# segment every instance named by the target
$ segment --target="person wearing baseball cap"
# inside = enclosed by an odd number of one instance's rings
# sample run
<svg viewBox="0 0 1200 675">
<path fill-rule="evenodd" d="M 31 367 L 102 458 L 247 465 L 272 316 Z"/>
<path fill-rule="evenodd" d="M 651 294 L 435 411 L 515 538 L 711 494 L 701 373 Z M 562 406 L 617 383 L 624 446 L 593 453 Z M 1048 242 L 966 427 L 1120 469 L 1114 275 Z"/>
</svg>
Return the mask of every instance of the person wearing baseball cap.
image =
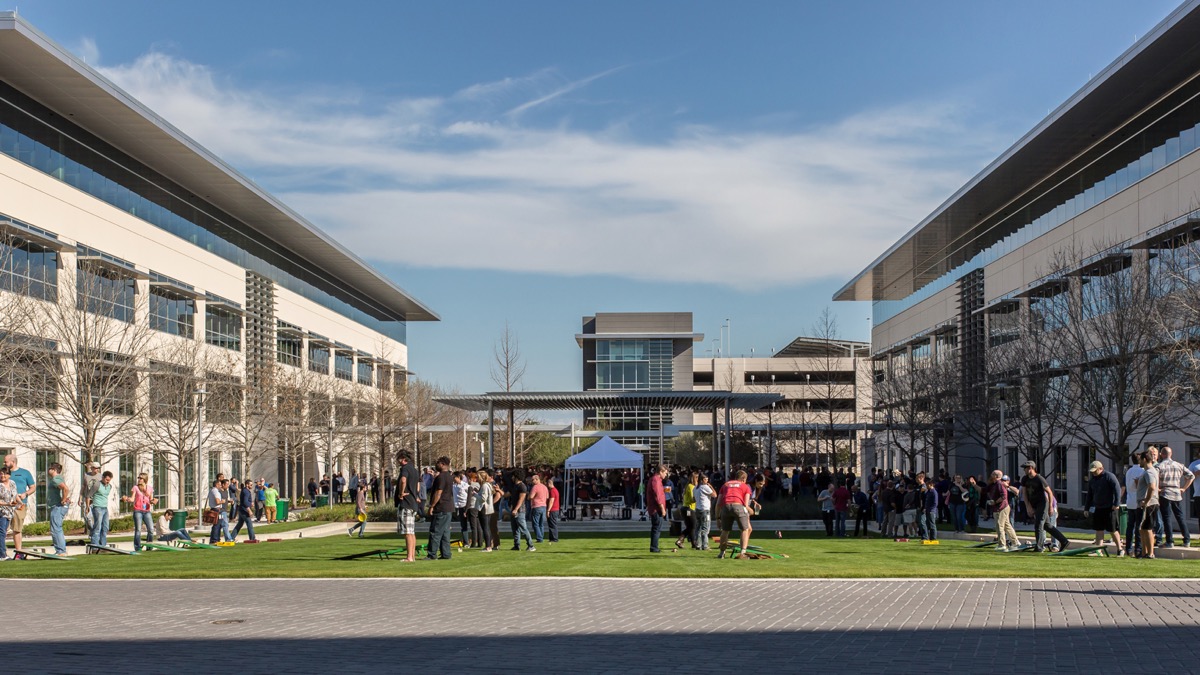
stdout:
<svg viewBox="0 0 1200 675">
<path fill-rule="evenodd" d="M 1090 479 L 1085 508 L 1091 515 L 1093 528 L 1095 535 L 1092 546 L 1103 546 L 1105 532 L 1110 532 L 1119 557 L 1125 556 L 1125 549 L 1122 544 L 1118 518 L 1121 495 L 1121 485 L 1114 473 L 1108 472 L 1100 461 L 1092 461 L 1089 467 Z"/>
<path fill-rule="evenodd" d="M 1033 550 L 1040 553 L 1046 549 L 1046 534 L 1049 533 L 1058 543 L 1058 549 L 1064 552 L 1070 543 L 1059 529 L 1050 524 L 1050 505 L 1054 498 L 1054 493 L 1050 491 L 1050 484 L 1037 473 L 1037 464 L 1026 462 L 1022 467 L 1025 471 L 1025 478 L 1021 480 L 1021 494 L 1025 501 L 1025 509 L 1033 518 L 1033 531 L 1036 538 Z"/>
</svg>

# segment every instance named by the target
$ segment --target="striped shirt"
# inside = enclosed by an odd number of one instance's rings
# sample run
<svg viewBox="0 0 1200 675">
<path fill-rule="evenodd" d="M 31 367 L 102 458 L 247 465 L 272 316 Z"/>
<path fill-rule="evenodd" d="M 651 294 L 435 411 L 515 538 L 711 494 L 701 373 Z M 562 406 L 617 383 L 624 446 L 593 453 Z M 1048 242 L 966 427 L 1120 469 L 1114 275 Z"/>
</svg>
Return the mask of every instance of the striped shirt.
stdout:
<svg viewBox="0 0 1200 675">
<path fill-rule="evenodd" d="M 1183 498 L 1180 489 L 1184 473 L 1188 468 L 1172 459 L 1164 459 L 1156 465 L 1159 476 L 1159 487 L 1162 498 L 1172 501 L 1179 501 Z"/>
</svg>

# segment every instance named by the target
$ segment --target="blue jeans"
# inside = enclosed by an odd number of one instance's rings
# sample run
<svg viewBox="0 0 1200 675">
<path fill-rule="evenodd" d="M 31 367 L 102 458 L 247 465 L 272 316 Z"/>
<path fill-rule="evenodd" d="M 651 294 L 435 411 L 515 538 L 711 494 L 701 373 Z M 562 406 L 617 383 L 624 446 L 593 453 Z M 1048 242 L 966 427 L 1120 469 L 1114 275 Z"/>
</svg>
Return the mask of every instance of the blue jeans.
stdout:
<svg viewBox="0 0 1200 675">
<path fill-rule="evenodd" d="M 210 544 L 215 544 L 224 541 L 228 541 L 232 539 L 230 534 L 227 513 L 224 509 L 219 512 L 217 522 L 212 525 L 210 532 Z"/>
<path fill-rule="evenodd" d="M 240 532 L 243 524 L 247 527 L 249 540 L 256 540 L 253 524 L 252 515 L 248 509 L 239 509 L 237 522 L 232 533 L 231 540 L 235 540 L 237 536 Z"/>
<path fill-rule="evenodd" d="M 107 535 L 109 528 L 109 513 L 107 507 L 102 507 L 92 506 L 93 528 L 91 535 L 90 544 L 97 546 L 107 546 Z"/>
<path fill-rule="evenodd" d="M 1190 545 L 1191 536 L 1187 525 L 1183 517 L 1182 500 L 1176 501 L 1163 498 L 1160 501 L 1160 511 L 1163 524 L 1163 542 L 1174 544 L 1174 538 L 1171 524 L 1172 514 L 1179 528 L 1178 532 L 1182 533 L 1184 547 Z"/>
<path fill-rule="evenodd" d="M 70 506 L 62 505 L 51 506 L 49 514 L 51 536 L 56 555 L 62 555 L 66 553 L 66 547 L 65 536 L 63 530 L 63 522 Z"/>
<path fill-rule="evenodd" d="M 846 537 L 846 531 L 847 511 L 835 511 L 835 536 L 842 537 Z"/>
<path fill-rule="evenodd" d="M 936 510 L 932 511 L 926 511 L 922 510 L 918 515 L 918 525 L 922 538 L 928 540 L 937 540 L 936 519 Z"/>
<path fill-rule="evenodd" d="M 711 510 L 696 511 L 695 516 L 696 522 L 693 534 L 693 545 L 699 549 L 709 549 L 709 536 L 711 524 Z"/>
<path fill-rule="evenodd" d="M 164 543 L 176 540 L 177 539 L 182 539 L 188 541 L 192 541 L 192 540 L 186 529 L 179 529 L 169 533 L 162 534 L 159 540 Z"/>
<path fill-rule="evenodd" d="M 511 513 L 511 522 L 514 539 L 514 549 L 519 549 L 523 538 L 527 543 L 527 547 L 533 547 L 534 542 L 524 513 L 529 509 L 523 507 L 521 511 L 516 513 Z"/>
<path fill-rule="evenodd" d="M 966 530 L 966 504 L 954 504 L 951 506 L 954 526 L 956 532 L 961 532 Z"/>
<path fill-rule="evenodd" d="M 534 507 L 532 510 L 532 527 L 535 540 L 539 543 L 543 542 L 546 520 L 546 507 Z"/>
<path fill-rule="evenodd" d="M 450 530 L 453 513 L 434 513 L 431 521 L 428 544 L 428 559 L 437 559 L 439 555 L 443 559 L 451 559 Z"/>
<path fill-rule="evenodd" d="M 134 535 L 134 550 L 138 552 L 141 548 L 141 525 L 144 523 L 147 533 L 147 541 L 154 542 L 153 531 L 154 533 L 152 515 L 150 511 L 139 511 L 135 510 L 133 513 Z"/>
<path fill-rule="evenodd" d="M 10 518 L 6 516 L 0 515 L 0 533 L 7 534 Z M 5 541 L 5 537 L 0 535 L 0 560 L 7 558 L 7 553 Z"/>
<path fill-rule="evenodd" d="M 659 544 L 660 535 L 662 530 L 665 519 L 657 510 L 653 510 L 650 515 L 651 530 L 650 539 L 650 551 L 656 553 L 660 551 Z"/>
</svg>

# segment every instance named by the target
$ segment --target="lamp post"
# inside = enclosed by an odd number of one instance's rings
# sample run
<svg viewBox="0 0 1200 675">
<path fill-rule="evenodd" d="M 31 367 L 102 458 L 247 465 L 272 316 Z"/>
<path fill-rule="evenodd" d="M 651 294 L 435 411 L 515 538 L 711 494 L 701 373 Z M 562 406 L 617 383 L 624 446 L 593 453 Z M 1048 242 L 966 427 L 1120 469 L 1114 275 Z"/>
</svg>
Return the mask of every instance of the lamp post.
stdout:
<svg viewBox="0 0 1200 675">
<path fill-rule="evenodd" d="M 771 460 L 771 466 L 774 467 L 778 461 L 773 439 L 773 413 L 775 406 L 774 400 L 768 410 L 768 444 Z M 771 393 L 774 393 L 775 378 L 775 374 L 771 374 Z"/>
<path fill-rule="evenodd" d="M 194 488 L 197 492 L 197 529 L 201 528 L 203 523 L 202 513 L 205 490 L 205 481 L 201 480 L 202 450 L 205 400 L 206 390 L 202 385 L 191 392 L 196 398 L 197 431 L 196 440 L 196 464 L 193 472 L 196 482 Z"/>
<path fill-rule="evenodd" d="M 328 422 L 327 470 L 329 475 L 330 492 L 327 501 L 327 507 L 332 510 L 334 485 L 333 456 L 333 448 L 335 424 L 334 416 L 336 411 L 331 407 Z"/>
<path fill-rule="evenodd" d="M 998 392 L 1000 408 L 1000 415 L 999 438 L 1000 445 L 998 455 L 998 461 L 1001 461 L 1000 456 L 1006 453 L 1006 431 L 1005 427 L 1006 415 L 1006 402 L 1005 393 L 1008 386 L 1007 383 L 999 382 L 992 387 Z"/>
</svg>

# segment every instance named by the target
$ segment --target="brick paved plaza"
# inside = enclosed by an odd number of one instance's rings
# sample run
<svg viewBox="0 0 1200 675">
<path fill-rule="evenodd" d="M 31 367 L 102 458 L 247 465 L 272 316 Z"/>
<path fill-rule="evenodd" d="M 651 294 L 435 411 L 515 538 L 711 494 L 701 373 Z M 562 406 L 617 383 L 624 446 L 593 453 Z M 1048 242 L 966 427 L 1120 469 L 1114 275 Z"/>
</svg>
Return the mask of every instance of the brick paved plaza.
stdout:
<svg viewBox="0 0 1200 675">
<path fill-rule="evenodd" d="M 319 580 L 3 581 L 4 606 L 12 611 L 5 627 L 5 672 L 176 672 L 309 673 L 452 672 L 675 672 L 680 670 L 731 672 L 944 672 L 952 662 L 957 672 L 1195 672 L 1200 662 L 1200 581 L 945 580 L 773 581 L 570 579 L 406 580 Z"/>
</svg>

